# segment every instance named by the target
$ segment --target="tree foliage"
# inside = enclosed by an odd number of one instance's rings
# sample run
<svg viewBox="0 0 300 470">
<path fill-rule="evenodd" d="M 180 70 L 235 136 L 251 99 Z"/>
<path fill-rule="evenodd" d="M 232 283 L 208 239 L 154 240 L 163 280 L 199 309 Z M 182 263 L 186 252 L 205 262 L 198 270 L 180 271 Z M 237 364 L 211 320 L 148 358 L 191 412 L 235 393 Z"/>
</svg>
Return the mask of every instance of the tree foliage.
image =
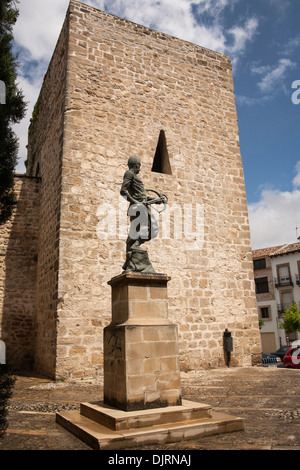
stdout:
<svg viewBox="0 0 300 470">
<path fill-rule="evenodd" d="M 4 223 L 10 216 L 15 202 L 15 197 L 13 189 L 14 179 L 14 171 L 17 163 L 18 145 L 18 140 L 12 129 L 12 125 L 21 121 L 25 114 L 26 106 L 22 92 L 18 87 L 17 82 L 17 67 L 18 69 L 17 57 L 12 53 L 13 37 L 12 30 L 18 16 L 19 12 L 17 8 L 17 0 L 1 0 L 0 5 L 0 80 L 5 84 L 5 103 L 0 103 L 0 223 Z"/>
<path fill-rule="evenodd" d="M 294 301 L 289 307 L 285 309 L 283 317 L 283 321 L 279 326 L 284 329 L 287 334 L 294 333 L 292 332 L 300 331 L 300 311 L 296 303 Z"/>
</svg>

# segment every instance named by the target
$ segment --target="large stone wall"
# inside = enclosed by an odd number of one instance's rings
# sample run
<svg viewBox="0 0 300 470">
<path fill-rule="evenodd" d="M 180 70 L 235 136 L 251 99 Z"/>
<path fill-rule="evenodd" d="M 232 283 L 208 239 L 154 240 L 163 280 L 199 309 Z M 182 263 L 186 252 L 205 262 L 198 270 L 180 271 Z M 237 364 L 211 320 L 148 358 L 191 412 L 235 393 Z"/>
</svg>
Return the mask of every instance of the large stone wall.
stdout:
<svg viewBox="0 0 300 470">
<path fill-rule="evenodd" d="M 9 221 L 4 225 L 0 225 L 0 238 L 1 242 L 0 251 L 0 339 L 5 342 L 7 362 L 15 368 L 29 370 L 34 367 L 36 323 L 36 284 L 38 245 L 39 215 L 39 180 L 35 178 L 30 178 L 23 176 L 16 176 L 14 188 L 18 202 Z"/>
<path fill-rule="evenodd" d="M 69 29 L 67 16 L 46 75 L 43 84 L 35 109 L 29 131 L 27 174 L 40 176 L 40 209 L 37 278 L 35 368 L 41 373 L 51 376 L 55 376 L 56 366 L 57 340 L 57 330 L 58 324 L 57 307 L 59 303 L 58 292 L 59 249 L 59 240 L 61 200 L 61 176 L 64 135 L 64 119 L 66 96 L 66 81 Z"/>
<path fill-rule="evenodd" d="M 155 271 L 172 276 L 168 288 L 170 321 L 178 324 L 181 368 L 185 370 L 224 366 L 223 333 L 226 327 L 232 332 L 234 348 L 231 365 L 250 365 L 260 352 L 260 345 L 243 169 L 239 145 L 237 119 L 230 61 L 228 57 L 113 16 L 72 0 L 67 19 L 43 86 L 41 94 L 43 104 L 32 129 L 28 170 L 34 172 L 38 164 L 41 175 L 41 231 L 39 243 L 39 264 L 37 326 L 37 368 L 57 377 L 93 376 L 102 373 L 102 353 L 103 329 L 111 320 L 110 288 L 107 284 L 111 277 L 120 274 L 125 257 L 126 231 L 123 226 L 127 208 L 118 196 L 129 156 L 138 155 L 142 163 L 141 176 L 146 186 L 168 194 L 172 231 L 146 244 Z M 152 172 L 152 165 L 161 129 L 165 134 L 172 174 Z M 199 222 L 198 244 L 193 245 L 184 231 L 184 219 L 188 214 L 192 210 L 193 220 Z M 108 238 L 103 226 L 106 217 L 111 231 Z M 34 147 L 35 163 L 30 164 Z"/>
</svg>

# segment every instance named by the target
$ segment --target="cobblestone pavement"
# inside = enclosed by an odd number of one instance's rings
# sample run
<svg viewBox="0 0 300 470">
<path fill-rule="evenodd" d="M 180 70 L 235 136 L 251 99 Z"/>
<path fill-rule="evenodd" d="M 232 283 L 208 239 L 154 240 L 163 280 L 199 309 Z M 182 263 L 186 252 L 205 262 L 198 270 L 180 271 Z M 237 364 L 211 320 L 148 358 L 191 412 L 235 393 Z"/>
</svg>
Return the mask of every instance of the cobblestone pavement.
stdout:
<svg viewBox="0 0 300 470">
<path fill-rule="evenodd" d="M 184 398 L 212 405 L 213 410 L 239 416 L 244 420 L 245 430 L 233 433 L 213 436 L 178 443 L 143 447 L 139 450 L 279 450 L 300 450 L 300 370 L 265 367 L 253 367 L 251 368 L 226 368 L 201 371 L 194 373 L 182 374 L 182 394 Z M 0 441 L 0 450 L 89 450 L 90 448 L 55 422 L 55 412 L 65 410 L 78 409 L 81 402 L 101 400 L 103 390 L 101 381 L 54 382 L 56 381 L 32 375 L 17 376 L 12 398 L 9 403 L 8 428 L 4 436 Z"/>
</svg>

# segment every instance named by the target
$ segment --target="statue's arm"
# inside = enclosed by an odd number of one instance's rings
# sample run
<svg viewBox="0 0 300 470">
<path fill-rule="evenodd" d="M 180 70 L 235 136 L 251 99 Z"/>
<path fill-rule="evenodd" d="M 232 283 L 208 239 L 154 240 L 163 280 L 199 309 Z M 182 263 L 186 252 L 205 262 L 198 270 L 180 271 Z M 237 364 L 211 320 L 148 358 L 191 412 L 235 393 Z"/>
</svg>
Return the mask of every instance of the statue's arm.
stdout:
<svg viewBox="0 0 300 470">
<path fill-rule="evenodd" d="M 120 192 L 121 196 L 125 199 L 131 203 L 136 204 L 138 203 L 130 194 L 128 190 L 129 190 L 131 184 L 134 177 L 133 171 L 127 170 L 124 175 L 123 181 Z"/>
<path fill-rule="evenodd" d="M 148 205 L 152 204 L 156 204 L 167 203 L 167 197 L 163 194 L 161 194 L 157 192 L 152 190 L 147 190 L 146 188 L 146 191 L 151 191 L 156 193 L 158 197 L 148 196 L 147 197 L 147 203 Z"/>
<path fill-rule="evenodd" d="M 147 196 L 147 204 L 153 204 L 161 202 L 159 198 L 155 198 L 150 196 Z"/>
</svg>

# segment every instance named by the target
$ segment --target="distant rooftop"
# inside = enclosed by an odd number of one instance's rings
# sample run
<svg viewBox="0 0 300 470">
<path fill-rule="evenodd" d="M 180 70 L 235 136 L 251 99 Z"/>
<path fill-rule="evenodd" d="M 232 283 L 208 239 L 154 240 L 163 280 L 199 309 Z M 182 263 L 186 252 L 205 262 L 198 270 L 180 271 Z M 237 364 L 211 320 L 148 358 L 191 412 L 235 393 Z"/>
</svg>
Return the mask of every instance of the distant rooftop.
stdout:
<svg viewBox="0 0 300 470">
<path fill-rule="evenodd" d="M 283 246 L 276 251 L 271 254 L 270 256 L 277 256 L 286 254 L 300 251 L 300 242 L 296 242 L 298 243 L 287 244 Z"/>
<path fill-rule="evenodd" d="M 283 255 L 300 251 L 300 242 L 289 244 L 288 244 L 271 247 L 254 250 L 252 252 L 253 259 L 256 259 L 261 258 L 267 256 L 273 257 L 276 256 Z"/>
</svg>

